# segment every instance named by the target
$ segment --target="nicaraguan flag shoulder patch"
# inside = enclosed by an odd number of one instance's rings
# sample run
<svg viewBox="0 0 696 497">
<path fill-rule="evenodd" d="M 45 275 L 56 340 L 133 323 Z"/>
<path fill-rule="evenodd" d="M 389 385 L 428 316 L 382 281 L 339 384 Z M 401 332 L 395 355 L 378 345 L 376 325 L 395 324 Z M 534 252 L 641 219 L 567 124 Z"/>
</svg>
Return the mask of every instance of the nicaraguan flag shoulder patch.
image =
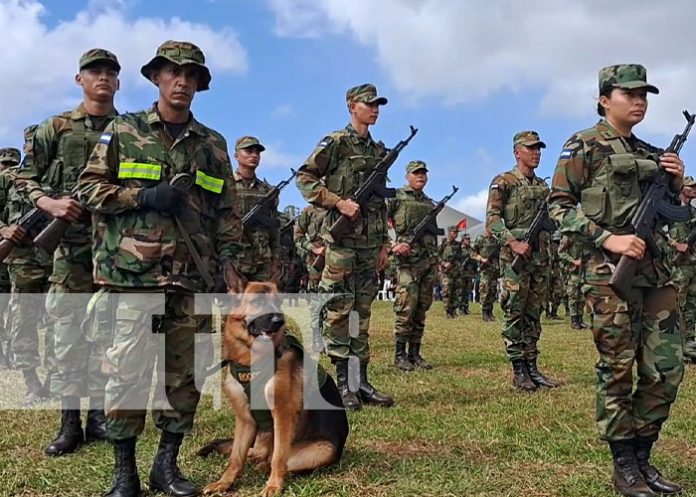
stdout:
<svg viewBox="0 0 696 497">
<path fill-rule="evenodd" d="M 574 150 L 570 149 L 563 149 L 560 155 L 560 159 L 568 159 L 572 157 L 573 156 Z"/>
<path fill-rule="evenodd" d="M 98 143 L 104 144 L 108 145 L 112 139 L 113 133 L 108 132 L 104 132 L 100 137 L 98 141 Z"/>
<path fill-rule="evenodd" d="M 333 142 L 333 138 L 329 137 L 325 137 L 317 146 L 319 148 L 324 148 L 332 144 Z"/>
</svg>

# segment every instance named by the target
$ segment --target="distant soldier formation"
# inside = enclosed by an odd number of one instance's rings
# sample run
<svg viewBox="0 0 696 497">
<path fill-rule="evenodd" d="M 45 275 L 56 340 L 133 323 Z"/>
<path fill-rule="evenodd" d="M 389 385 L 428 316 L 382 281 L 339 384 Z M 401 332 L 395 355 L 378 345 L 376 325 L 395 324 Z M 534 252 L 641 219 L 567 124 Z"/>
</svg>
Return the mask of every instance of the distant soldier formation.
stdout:
<svg viewBox="0 0 696 497">
<path fill-rule="evenodd" d="M 464 221 L 441 229 L 436 217 L 457 189 L 437 203 L 425 193 L 431 167 L 423 159 L 406 161 L 404 186 L 389 189 L 387 173 L 418 129 L 391 149 L 370 134 L 387 99 L 371 83 L 352 87 L 344 94 L 349 124 L 322 137 L 299 169 L 275 186 L 257 174 L 266 148 L 255 135 L 236 138 L 230 158 L 227 139 L 192 116 L 191 108 L 195 93 L 208 90 L 212 78 L 201 49 L 190 42 L 166 41 L 140 72 L 156 89 L 156 103 L 141 112 L 119 114 L 114 105 L 121 67 L 116 55 L 104 49 L 90 49 L 79 59 L 76 80 L 84 96 L 79 106 L 24 129 L 24 157 L 17 147 L 0 148 L 0 286 L 0 312 L 8 317 L 0 330 L 0 369 L 21 370 L 27 390 L 21 406 L 31 407 L 53 396 L 62 405 L 58 433 L 44 448 L 48 456 L 70 455 L 87 442 L 110 442 L 114 449 L 113 485 L 105 495 L 116 497 L 141 495 L 135 443 L 145 428 L 145 410 L 129 407 L 149 397 L 155 356 L 166 372 L 163 381 L 169 408 L 152 411 L 160 439 L 148 477 L 151 490 L 182 497 L 200 494 L 199 487 L 181 472 L 176 462 L 185 434 L 191 431 L 200 398 L 194 376 L 195 335 L 212 331 L 211 317 L 195 315 L 193 303 L 196 293 L 240 293 L 240 282 L 275 281 L 280 291 L 318 293 L 327 299 L 310 307 L 311 353 L 324 353 L 333 366 L 343 408 L 392 407 L 397 400 L 376 386 L 370 342 L 371 312 L 385 270 L 395 283 L 393 366 L 401 371 L 431 370 L 438 365 L 423 351 L 435 287 L 439 285 L 445 319 L 471 315 L 473 301 L 479 301 L 482 322 L 498 321 L 514 387 L 527 393 L 561 385 L 539 369 L 542 316 L 554 322 L 563 308 L 573 330 L 591 328 L 597 350 L 597 421 L 600 437 L 608 443 L 614 460 L 613 487 L 625 496 L 674 495 L 682 488 L 662 475 L 648 460 L 684 374 L 684 359 L 696 362 L 696 208 L 696 180 L 687 176 L 677 153 L 683 141 L 663 151 L 633 136 L 632 127 L 644 118 L 647 92 L 656 93 L 641 65 L 610 66 L 600 71 L 598 112 L 601 119 L 595 126 L 572 135 L 563 147 L 551 185 L 535 173 L 546 145 L 536 131 L 522 130 L 512 137 L 513 168 L 495 175 L 490 184 L 483 232 L 473 241 Z M 653 183 L 673 209 L 657 210 L 647 232 L 631 224 Z M 279 192 L 292 181 L 309 206 L 279 212 Z M 163 314 L 148 298 L 127 298 L 133 293 L 165 296 Z M 44 336 L 44 380 L 38 377 L 40 336 Z M 151 342 L 153 331 L 165 337 L 166 347 L 156 352 Z M 89 399 L 83 424 L 80 399 Z M 75 302 L 84 293 L 92 297 L 83 306 Z M 629 270 L 630 282 L 618 281 Z"/>
</svg>

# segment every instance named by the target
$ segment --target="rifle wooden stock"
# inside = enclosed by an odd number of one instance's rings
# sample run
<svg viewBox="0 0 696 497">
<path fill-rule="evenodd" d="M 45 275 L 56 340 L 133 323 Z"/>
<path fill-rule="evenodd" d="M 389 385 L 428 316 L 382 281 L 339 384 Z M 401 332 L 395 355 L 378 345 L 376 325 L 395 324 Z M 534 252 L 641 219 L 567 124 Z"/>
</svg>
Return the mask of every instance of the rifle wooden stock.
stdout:
<svg viewBox="0 0 696 497">
<path fill-rule="evenodd" d="M 68 221 L 58 218 L 54 218 L 43 231 L 40 232 L 34 239 L 34 244 L 40 247 L 49 254 L 52 254 L 57 248 L 70 225 Z"/>
<path fill-rule="evenodd" d="M 518 255 L 517 254 L 513 260 L 511 267 L 513 271 L 517 274 L 520 274 L 523 269 L 524 265 L 526 261 L 522 256 Z"/>
<path fill-rule="evenodd" d="M 630 257 L 624 255 L 620 259 L 609 281 L 609 285 L 616 295 L 623 300 L 627 300 L 629 294 L 639 261 Z"/>
<path fill-rule="evenodd" d="M 312 263 L 312 267 L 316 270 L 318 271 L 323 270 L 323 269 L 325 265 L 325 256 L 323 255 L 317 255 L 314 259 Z"/>
<path fill-rule="evenodd" d="M 329 231 L 334 241 L 337 241 L 341 239 L 352 232 L 352 222 L 346 215 L 342 215 L 334 222 Z"/>
</svg>

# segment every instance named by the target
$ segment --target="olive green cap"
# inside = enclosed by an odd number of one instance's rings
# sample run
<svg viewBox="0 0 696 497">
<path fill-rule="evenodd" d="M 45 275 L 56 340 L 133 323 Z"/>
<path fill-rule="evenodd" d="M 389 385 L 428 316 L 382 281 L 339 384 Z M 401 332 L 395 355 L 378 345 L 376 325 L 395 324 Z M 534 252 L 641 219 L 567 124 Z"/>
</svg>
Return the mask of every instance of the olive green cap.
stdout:
<svg viewBox="0 0 696 497">
<path fill-rule="evenodd" d="M 21 158 L 21 154 L 18 148 L 6 147 L 8 148 L 0 148 L 0 162 L 12 162 L 19 165 Z"/>
<path fill-rule="evenodd" d="M 346 93 L 346 99 L 347 103 L 356 102 L 372 103 L 376 102 L 380 105 L 384 105 L 388 103 L 388 99 L 385 97 L 381 97 L 377 95 L 377 90 L 375 85 L 367 83 L 350 88 Z"/>
<path fill-rule="evenodd" d="M 115 54 L 107 50 L 99 48 L 95 48 L 87 51 L 79 58 L 79 70 L 82 70 L 89 66 L 93 65 L 97 63 L 102 63 L 110 65 L 119 72 L 121 67 Z"/>
<path fill-rule="evenodd" d="M 540 140 L 539 134 L 535 131 L 528 130 L 516 133 L 513 138 L 513 144 L 518 145 L 531 146 L 538 145 L 542 148 L 546 148 L 546 144 Z"/>
<path fill-rule="evenodd" d="M 604 67 L 599 72 L 599 90 L 600 94 L 608 88 L 636 89 L 645 88 L 649 93 L 659 94 L 658 88 L 647 83 L 647 72 L 645 67 L 639 64 L 622 64 Z"/>
<path fill-rule="evenodd" d="M 158 47 L 155 57 L 146 64 L 141 67 L 141 74 L 150 81 L 152 71 L 157 69 L 164 62 L 171 62 L 178 65 L 194 64 L 199 67 L 200 76 L 198 80 L 198 84 L 197 91 L 203 91 L 208 90 L 211 79 L 211 75 L 209 70 L 205 64 L 205 57 L 201 49 L 197 46 L 189 42 L 168 40 Z"/>
<path fill-rule="evenodd" d="M 265 148 L 256 137 L 250 136 L 242 136 L 236 140 L 235 145 L 235 151 L 247 148 L 256 147 L 260 149 L 260 151 L 264 151 Z"/>
<path fill-rule="evenodd" d="M 414 160 L 409 162 L 406 166 L 406 172 L 408 173 L 412 173 L 416 171 L 423 170 L 427 172 L 429 171 L 425 162 L 423 161 L 418 160 Z"/>
</svg>

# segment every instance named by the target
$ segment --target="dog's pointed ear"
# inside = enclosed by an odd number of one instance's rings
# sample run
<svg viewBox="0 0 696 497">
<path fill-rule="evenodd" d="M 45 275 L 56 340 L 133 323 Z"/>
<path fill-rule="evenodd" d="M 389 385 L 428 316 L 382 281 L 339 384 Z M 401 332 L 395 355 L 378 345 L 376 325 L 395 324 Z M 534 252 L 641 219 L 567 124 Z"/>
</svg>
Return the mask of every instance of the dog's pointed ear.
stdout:
<svg viewBox="0 0 696 497">
<path fill-rule="evenodd" d="M 230 261 L 225 261 L 222 266 L 223 276 L 229 293 L 235 293 L 239 294 L 243 293 L 247 283 L 246 279 L 240 274 L 236 270 Z"/>
</svg>

